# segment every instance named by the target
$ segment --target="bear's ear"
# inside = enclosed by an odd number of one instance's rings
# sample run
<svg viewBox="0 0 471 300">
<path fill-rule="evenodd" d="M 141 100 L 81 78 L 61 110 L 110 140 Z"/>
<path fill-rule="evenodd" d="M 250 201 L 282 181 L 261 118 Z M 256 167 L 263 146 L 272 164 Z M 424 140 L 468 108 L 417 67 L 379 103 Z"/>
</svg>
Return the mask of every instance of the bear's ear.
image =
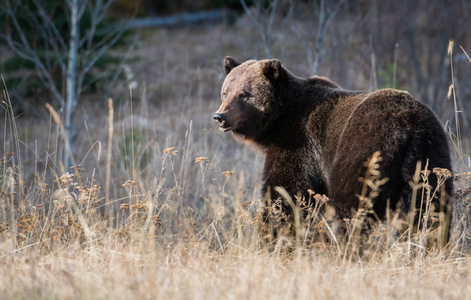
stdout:
<svg viewBox="0 0 471 300">
<path fill-rule="evenodd" d="M 273 59 L 263 62 L 262 67 L 263 72 L 267 78 L 271 79 L 272 80 L 277 80 L 279 79 L 281 75 L 283 70 L 282 69 L 281 61 L 277 59 Z"/>
<path fill-rule="evenodd" d="M 223 64 L 226 75 L 230 73 L 233 68 L 237 67 L 237 66 L 241 64 L 234 60 L 235 59 L 229 56 L 226 56 L 223 61 Z"/>
</svg>

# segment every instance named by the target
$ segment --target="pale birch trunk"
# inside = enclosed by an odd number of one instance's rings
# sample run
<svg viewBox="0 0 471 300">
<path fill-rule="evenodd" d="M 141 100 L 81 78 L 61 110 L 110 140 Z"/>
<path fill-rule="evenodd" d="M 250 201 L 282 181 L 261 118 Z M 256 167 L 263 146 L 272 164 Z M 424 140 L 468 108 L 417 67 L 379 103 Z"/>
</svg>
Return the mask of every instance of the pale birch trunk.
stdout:
<svg viewBox="0 0 471 300">
<path fill-rule="evenodd" d="M 73 117 L 77 102 L 76 85 L 76 74 L 78 54 L 78 44 L 79 26 L 78 28 L 79 17 L 78 0 L 70 0 L 69 3 L 71 15 L 70 16 L 70 33 L 69 48 L 67 69 L 66 82 L 66 93 L 65 126 L 68 141 L 64 142 L 69 144 L 69 147 L 65 146 L 64 149 L 64 164 L 66 168 L 70 166 L 70 157 L 73 152 L 74 140 L 75 134 L 74 130 Z"/>
</svg>

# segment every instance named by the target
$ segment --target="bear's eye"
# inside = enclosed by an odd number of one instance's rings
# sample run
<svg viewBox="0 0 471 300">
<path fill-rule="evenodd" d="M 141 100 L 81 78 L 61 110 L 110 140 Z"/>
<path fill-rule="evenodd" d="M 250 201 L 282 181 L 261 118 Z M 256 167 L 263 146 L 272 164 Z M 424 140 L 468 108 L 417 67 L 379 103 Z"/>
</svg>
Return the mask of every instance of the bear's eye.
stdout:
<svg viewBox="0 0 471 300">
<path fill-rule="evenodd" d="M 239 99 L 244 100 L 248 100 L 246 99 L 250 98 L 250 94 L 249 93 L 245 91 L 241 91 L 238 96 Z"/>
</svg>

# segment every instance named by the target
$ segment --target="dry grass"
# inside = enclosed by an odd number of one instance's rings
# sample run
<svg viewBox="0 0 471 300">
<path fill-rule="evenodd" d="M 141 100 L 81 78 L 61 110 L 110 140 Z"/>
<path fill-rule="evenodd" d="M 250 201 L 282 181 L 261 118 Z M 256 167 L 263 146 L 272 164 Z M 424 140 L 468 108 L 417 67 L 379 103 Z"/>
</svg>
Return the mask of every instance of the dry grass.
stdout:
<svg viewBox="0 0 471 300">
<path fill-rule="evenodd" d="M 262 158 L 251 150 L 235 143 L 230 135 L 225 135 L 211 128 L 211 115 L 217 106 L 218 92 L 223 78 L 219 70 L 221 58 L 238 42 L 225 36 L 223 27 L 157 31 L 140 51 L 145 60 L 140 66 L 136 78 L 139 87 L 131 93 L 124 87 L 117 87 L 118 94 L 113 103 L 113 110 L 84 103 L 79 109 L 81 114 L 75 159 L 78 166 L 66 172 L 58 159 L 61 155 L 60 129 L 46 111 L 40 121 L 13 117 L 6 91 L 3 95 L 2 128 L 3 154 L 0 167 L 0 298 L 141 299 L 287 299 L 358 299 L 370 298 L 393 299 L 464 299 L 471 293 L 471 257 L 468 250 L 470 235 L 469 193 L 471 186 L 467 162 L 463 159 L 457 160 L 458 192 L 454 227 L 456 235 L 448 248 L 426 248 L 421 232 L 396 238 L 386 226 L 379 227 L 369 238 L 361 256 L 359 236 L 354 234 L 333 240 L 331 224 L 316 218 L 297 240 L 283 237 L 266 247 L 258 234 L 259 183 Z M 196 39 L 221 42 L 200 46 Z M 192 56 L 185 52 L 185 46 L 192 49 Z"/>
</svg>

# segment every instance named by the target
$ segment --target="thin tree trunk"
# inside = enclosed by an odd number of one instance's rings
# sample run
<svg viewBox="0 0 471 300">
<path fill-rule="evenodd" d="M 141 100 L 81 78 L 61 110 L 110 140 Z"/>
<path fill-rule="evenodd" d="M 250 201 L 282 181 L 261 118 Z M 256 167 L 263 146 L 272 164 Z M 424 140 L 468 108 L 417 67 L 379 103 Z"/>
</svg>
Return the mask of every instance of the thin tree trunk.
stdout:
<svg viewBox="0 0 471 300">
<path fill-rule="evenodd" d="M 69 43 L 69 49 L 67 70 L 66 89 L 66 98 L 65 121 L 65 126 L 68 140 L 63 142 L 68 143 L 70 147 L 64 147 L 64 164 L 66 167 L 70 166 L 70 156 L 73 154 L 68 151 L 73 152 L 74 134 L 75 136 L 73 121 L 73 114 L 77 102 L 76 89 L 76 71 L 78 51 L 78 20 L 79 22 L 78 13 L 78 0 L 71 0 L 70 6 L 71 14 L 70 33 L 71 35 Z"/>
</svg>

